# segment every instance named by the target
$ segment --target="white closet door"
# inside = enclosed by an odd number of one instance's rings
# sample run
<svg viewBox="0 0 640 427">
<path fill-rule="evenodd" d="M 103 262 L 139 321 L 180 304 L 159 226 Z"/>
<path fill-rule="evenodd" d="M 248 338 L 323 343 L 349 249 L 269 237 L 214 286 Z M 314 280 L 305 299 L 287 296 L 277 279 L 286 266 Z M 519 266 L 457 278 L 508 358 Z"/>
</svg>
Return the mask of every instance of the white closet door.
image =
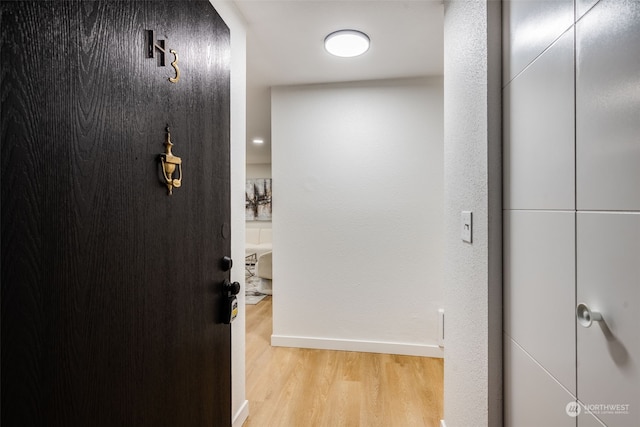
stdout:
<svg viewBox="0 0 640 427">
<path fill-rule="evenodd" d="M 576 25 L 576 106 L 577 210 L 611 210 L 640 211 L 640 0 L 600 0 Z"/>
<path fill-rule="evenodd" d="M 568 29 L 574 24 L 574 0 L 564 0 L 544 1 L 536 0 L 509 0 L 503 2 L 503 85 L 505 85 L 520 73 L 551 44 Z"/>
<path fill-rule="evenodd" d="M 524 71 L 505 88 L 503 95 L 504 132 L 503 143 L 504 209 L 562 210 L 575 209 L 575 175 L 574 162 L 575 156 L 574 30 L 569 29 Z"/>
<path fill-rule="evenodd" d="M 593 312 L 601 313 L 603 320 L 594 322 L 588 327 L 577 324 L 577 372 L 578 398 L 581 402 L 594 410 L 594 414 L 608 426 L 625 427 L 636 427 L 640 425 L 640 213 L 581 213 L 577 217 L 577 302 L 586 304 Z"/>
<path fill-rule="evenodd" d="M 546 373 L 571 393 L 576 393 L 575 359 L 575 327 L 574 322 L 575 290 L 575 212 L 505 211 L 504 218 L 504 333 L 511 338 L 538 363 L 543 366 Z"/>
<path fill-rule="evenodd" d="M 566 409 L 568 404 L 575 403 L 575 397 L 546 372 L 540 364 L 510 337 L 505 334 L 504 339 L 504 382 L 505 402 L 504 427 L 576 427 L 575 418 L 567 415 Z"/>
</svg>

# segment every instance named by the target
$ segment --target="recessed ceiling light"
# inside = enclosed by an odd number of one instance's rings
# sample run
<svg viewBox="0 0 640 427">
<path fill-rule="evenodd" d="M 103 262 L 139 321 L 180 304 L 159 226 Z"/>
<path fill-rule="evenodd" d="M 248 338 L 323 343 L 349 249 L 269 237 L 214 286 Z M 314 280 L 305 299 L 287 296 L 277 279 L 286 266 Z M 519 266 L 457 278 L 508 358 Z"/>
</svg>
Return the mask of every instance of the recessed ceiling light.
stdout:
<svg viewBox="0 0 640 427">
<path fill-rule="evenodd" d="M 251 141 L 255 144 L 263 144 L 264 142 L 265 141 L 261 138 L 255 138 Z"/>
<path fill-rule="evenodd" d="M 327 36 L 324 41 L 326 50 L 333 55 L 341 57 L 353 57 L 361 55 L 369 49 L 370 41 L 369 37 L 365 34 L 356 30 L 341 30 L 332 33 Z"/>
</svg>

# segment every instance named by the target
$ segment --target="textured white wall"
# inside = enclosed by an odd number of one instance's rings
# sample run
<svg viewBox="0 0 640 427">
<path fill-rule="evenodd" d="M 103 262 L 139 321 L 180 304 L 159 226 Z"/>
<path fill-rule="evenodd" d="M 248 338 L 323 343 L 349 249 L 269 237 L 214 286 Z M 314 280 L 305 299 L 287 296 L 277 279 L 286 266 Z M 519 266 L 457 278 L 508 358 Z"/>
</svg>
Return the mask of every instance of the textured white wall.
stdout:
<svg viewBox="0 0 640 427">
<path fill-rule="evenodd" d="M 246 132 L 246 27 L 241 15 L 232 3 L 225 0 L 211 0 L 211 3 L 230 29 L 231 35 L 231 185 L 231 231 L 232 235 L 231 250 L 231 256 L 236 266 L 232 269 L 231 280 L 239 282 L 244 290 L 244 270 L 243 266 L 245 237 L 244 207 Z M 248 415 L 248 403 L 246 399 L 245 376 L 245 328 L 244 291 L 238 295 L 240 311 L 232 326 L 232 417 L 234 426 L 241 426 Z"/>
<path fill-rule="evenodd" d="M 273 252 L 274 319 L 272 343 L 278 345 L 440 356 L 442 351 L 437 347 L 437 309 L 441 307 L 443 194 L 442 111 L 443 105 L 442 78 L 415 79 L 273 88 L 272 93 Z"/>
<path fill-rule="evenodd" d="M 444 77 L 445 99 L 444 103 L 445 211 L 445 270 L 444 295 L 446 318 L 445 341 L 445 420 L 448 427 L 502 426 L 502 351 L 501 322 L 502 318 L 501 237 L 501 161 L 500 156 L 501 134 L 501 79 L 500 1 L 445 1 L 445 68 Z M 463 243 L 460 237 L 460 213 L 464 210 L 473 211 L 473 244 Z"/>
</svg>

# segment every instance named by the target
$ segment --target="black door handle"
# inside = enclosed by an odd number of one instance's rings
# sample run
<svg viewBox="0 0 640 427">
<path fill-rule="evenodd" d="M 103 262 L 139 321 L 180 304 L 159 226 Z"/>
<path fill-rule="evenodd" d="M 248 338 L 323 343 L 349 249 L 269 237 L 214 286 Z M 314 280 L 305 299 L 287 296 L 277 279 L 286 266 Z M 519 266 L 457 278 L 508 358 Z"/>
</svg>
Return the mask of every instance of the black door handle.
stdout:
<svg viewBox="0 0 640 427">
<path fill-rule="evenodd" d="M 223 297 L 223 304 L 222 317 L 223 323 L 229 324 L 237 317 L 238 311 L 238 303 L 236 295 L 240 292 L 240 284 L 237 282 L 230 282 L 229 280 L 225 279 L 222 285 Z"/>
<path fill-rule="evenodd" d="M 227 256 L 224 256 L 221 261 L 221 267 L 223 271 L 230 271 L 233 266 L 233 262 L 231 258 Z"/>
<path fill-rule="evenodd" d="M 240 290 L 240 284 L 237 282 L 229 282 L 231 281 L 225 279 L 223 283 L 223 292 L 225 292 L 227 297 L 230 297 L 238 294 Z"/>
</svg>

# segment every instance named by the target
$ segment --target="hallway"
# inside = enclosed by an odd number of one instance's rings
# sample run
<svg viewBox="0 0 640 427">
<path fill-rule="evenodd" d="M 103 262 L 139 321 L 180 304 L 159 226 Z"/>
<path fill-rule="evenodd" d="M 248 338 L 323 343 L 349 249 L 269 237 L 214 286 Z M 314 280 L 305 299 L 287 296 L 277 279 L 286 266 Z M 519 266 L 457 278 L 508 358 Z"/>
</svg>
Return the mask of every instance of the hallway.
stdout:
<svg viewBox="0 0 640 427">
<path fill-rule="evenodd" d="M 246 343 L 247 397 L 249 401 L 250 415 L 244 427 L 291 427 L 298 426 L 321 427 L 357 426 L 376 427 L 403 426 L 438 427 L 443 414 L 443 359 L 382 354 L 275 347 L 270 347 L 270 338 L 272 331 L 272 300 L 270 296 L 258 304 L 246 306 Z"/>
</svg>

